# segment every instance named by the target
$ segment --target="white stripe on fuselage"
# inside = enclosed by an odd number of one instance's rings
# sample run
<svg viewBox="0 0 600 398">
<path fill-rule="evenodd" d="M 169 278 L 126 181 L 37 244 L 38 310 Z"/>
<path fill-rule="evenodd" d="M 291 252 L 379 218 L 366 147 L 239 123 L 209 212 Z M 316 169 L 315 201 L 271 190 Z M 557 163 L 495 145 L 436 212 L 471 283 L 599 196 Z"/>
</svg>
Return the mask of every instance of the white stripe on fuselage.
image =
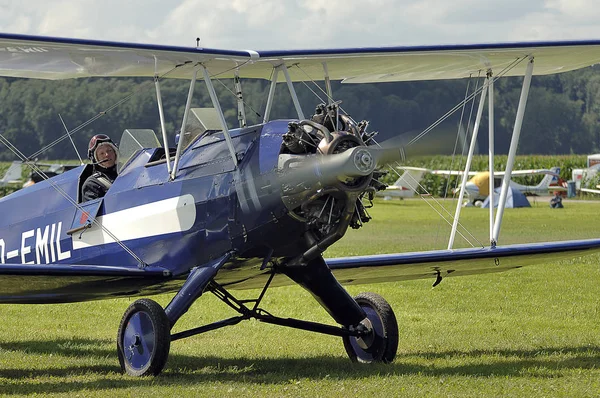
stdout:
<svg viewBox="0 0 600 398">
<path fill-rule="evenodd" d="M 196 210 L 193 195 L 187 194 L 185 195 L 130 208 L 95 218 L 102 228 L 94 223 L 91 228 L 81 233 L 72 234 L 73 250 L 115 242 L 116 241 L 108 234 L 107 229 L 119 240 L 124 241 L 186 231 L 192 227 L 196 219 Z"/>
</svg>

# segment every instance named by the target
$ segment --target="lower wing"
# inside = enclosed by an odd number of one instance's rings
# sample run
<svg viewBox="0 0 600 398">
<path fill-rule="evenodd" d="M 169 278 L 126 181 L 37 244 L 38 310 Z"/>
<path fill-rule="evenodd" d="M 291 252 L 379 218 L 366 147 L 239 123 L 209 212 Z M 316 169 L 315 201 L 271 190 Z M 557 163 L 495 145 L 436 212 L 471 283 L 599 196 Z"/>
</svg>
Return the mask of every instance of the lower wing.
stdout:
<svg viewBox="0 0 600 398">
<path fill-rule="evenodd" d="M 501 272 L 525 266 L 578 257 L 584 255 L 600 253 L 600 239 L 552 242 L 500 246 L 493 248 L 476 248 L 388 254 L 335 258 L 326 259 L 327 264 L 341 284 L 348 285 L 389 282 L 431 278 L 433 282 L 438 283 L 445 277 Z M 243 279 L 227 279 L 226 286 L 230 289 L 247 289 L 262 288 L 269 277 L 269 272 L 265 271 Z M 295 284 L 290 279 L 282 275 L 276 275 L 270 286 L 283 286 Z"/>
<path fill-rule="evenodd" d="M 600 239 L 510 245 L 492 248 L 474 248 L 374 255 L 326 259 L 327 264 L 341 284 L 348 285 L 389 282 L 429 278 L 437 284 L 445 277 L 499 272 L 534 264 L 573 258 L 584 255 L 600 253 Z M 40 265 L 6 264 L 0 267 L 0 303 L 44 303 L 82 301 L 107 298 L 156 294 L 175 290 L 180 287 L 184 275 L 174 276 L 166 269 L 159 267 L 147 267 L 140 269 L 121 267 L 78 265 Z M 270 270 L 264 270 L 260 266 L 250 265 L 245 270 L 238 268 L 229 270 L 225 266 L 214 279 L 229 289 L 255 289 L 264 287 L 271 274 Z M 271 286 L 293 285 L 294 281 L 278 273 L 271 282 Z"/>
<path fill-rule="evenodd" d="M 476 248 L 376 255 L 326 259 L 327 263 L 340 282 L 344 284 L 355 284 L 384 282 L 428 278 L 442 278 L 446 277 L 498 272 L 519 268 L 529 265 L 576 257 L 600 252 L 600 239 L 552 242 L 511 245 L 492 248 Z"/>
</svg>

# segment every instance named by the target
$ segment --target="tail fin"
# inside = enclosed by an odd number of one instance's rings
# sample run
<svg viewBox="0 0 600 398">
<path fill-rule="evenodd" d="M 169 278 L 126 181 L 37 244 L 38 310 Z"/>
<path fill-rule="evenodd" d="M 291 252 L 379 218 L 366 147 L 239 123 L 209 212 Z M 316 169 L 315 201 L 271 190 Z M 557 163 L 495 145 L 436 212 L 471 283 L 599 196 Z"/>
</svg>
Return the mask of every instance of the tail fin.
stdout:
<svg viewBox="0 0 600 398">
<path fill-rule="evenodd" d="M 560 171 L 560 167 L 553 167 L 550 169 L 551 173 L 545 175 L 541 182 L 534 188 L 539 189 L 544 189 L 548 188 L 550 184 L 557 182 L 558 182 L 559 178 Z"/>
<path fill-rule="evenodd" d="M 3 185 L 11 183 L 17 183 L 21 181 L 22 177 L 22 162 L 18 161 L 13 161 L 13 162 L 7 171 L 4 176 L 0 181 L 0 185 Z"/>
<path fill-rule="evenodd" d="M 402 167 L 404 173 L 396 181 L 393 185 L 408 188 L 414 192 L 418 189 L 421 180 L 423 176 L 428 170 L 424 168 L 408 167 Z"/>
</svg>

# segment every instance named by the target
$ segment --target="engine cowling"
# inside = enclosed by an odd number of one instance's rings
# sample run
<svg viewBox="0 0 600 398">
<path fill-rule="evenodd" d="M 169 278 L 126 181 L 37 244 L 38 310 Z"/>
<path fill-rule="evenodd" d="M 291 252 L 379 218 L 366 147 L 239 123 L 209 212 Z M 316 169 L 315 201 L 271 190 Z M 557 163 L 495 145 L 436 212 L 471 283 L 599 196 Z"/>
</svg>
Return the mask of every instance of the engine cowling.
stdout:
<svg viewBox="0 0 600 398">
<path fill-rule="evenodd" d="M 376 169 L 376 163 L 370 151 L 366 150 L 365 141 L 371 141 L 372 135 L 365 133 L 367 122 L 355 123 L 346 115 L 337 116 L 337 105 L 324 106 L 320 105 L 312 119 L 290 122 L 288 131 L 283 137 L 283 142 L 279 158 L 279 172 L 282 183 L 281 189 L 283 201 L 289 211 L 290 216 L 306 224 L 305 238 L 310 249 L 302 256 L 302 260 L 309 260 L 320 253 L 344 235 L 348 227 L 358 228 L 371 219 L 366 209 L 372 206 L 373 192 L 386 186 L 377 180 L 383 173 Z"/>
</svg>

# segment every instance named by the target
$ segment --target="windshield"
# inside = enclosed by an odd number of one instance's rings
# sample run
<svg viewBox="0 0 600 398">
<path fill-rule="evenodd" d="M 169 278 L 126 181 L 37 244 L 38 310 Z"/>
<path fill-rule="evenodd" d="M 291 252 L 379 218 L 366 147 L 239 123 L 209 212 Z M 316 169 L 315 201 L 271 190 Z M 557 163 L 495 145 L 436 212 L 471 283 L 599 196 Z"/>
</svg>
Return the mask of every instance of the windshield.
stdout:
<svg viewBox="0 0 600 398">
<path fill-rule="evenodd" d="M 146 148 L 157 148 L 162 147 L 153 130 L 151 129 L 126 129 L 123 133 L 119 145 L 118 168 L 120 171 L 122 167 L 130 159 L 132 155 L 141 149 Z"/>
<path fill-rule="evenodd" d="M 191 108 L 183 135 L 178 138 L 183 141 L 182 143 L 182 149 L 186 148 L 201 135 L 208 131 L 222 131 L 222 125 L 217 110 L 214 108 Z"/>
</svg>

